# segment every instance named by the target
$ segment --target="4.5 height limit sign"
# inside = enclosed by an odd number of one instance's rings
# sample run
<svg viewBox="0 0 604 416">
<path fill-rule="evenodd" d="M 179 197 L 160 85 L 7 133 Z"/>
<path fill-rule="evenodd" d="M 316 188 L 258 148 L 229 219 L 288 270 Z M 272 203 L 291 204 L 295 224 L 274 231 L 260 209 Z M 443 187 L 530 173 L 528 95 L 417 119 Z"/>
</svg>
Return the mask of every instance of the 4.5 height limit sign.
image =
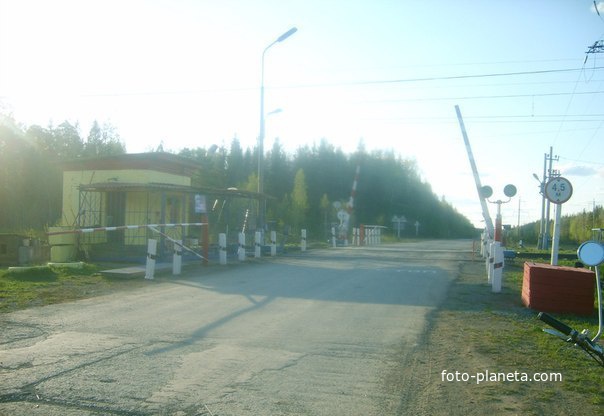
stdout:
<svg viewBox="0 0 604 416">
<path fill-rule="evenodd" d="M 556 205 L 556 213 L 554 223 L 554 228 L 552 244 L 551 261 L 551 265 L 557 265 L 558 261 L 558 257 L 560 233 L 561 211 L 561 205 L 566 202 L 571 198 L 573 191 L 572 184 L 566 178 L 560 177 L 553 177 L 545 185 L 545 190 L 544 188 L 545 195 L 548 200 Z"/>
</svg>

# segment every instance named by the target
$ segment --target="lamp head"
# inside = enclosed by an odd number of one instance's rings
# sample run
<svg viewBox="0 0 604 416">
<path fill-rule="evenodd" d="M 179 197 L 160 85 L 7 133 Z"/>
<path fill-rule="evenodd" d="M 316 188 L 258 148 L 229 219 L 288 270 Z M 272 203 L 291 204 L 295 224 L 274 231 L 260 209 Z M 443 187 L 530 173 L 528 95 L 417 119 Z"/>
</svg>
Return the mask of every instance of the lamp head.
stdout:
<svg viewBox="0 0 604 416">
<path fill-rule="evenodd" d="M 292 27 L 292 28 L 280 36 L 279 37 L 276 41 L 277 42 L 281 42 L 283 41 L 292 35 L 298 30 L 296 27 Z"/>
</svg>

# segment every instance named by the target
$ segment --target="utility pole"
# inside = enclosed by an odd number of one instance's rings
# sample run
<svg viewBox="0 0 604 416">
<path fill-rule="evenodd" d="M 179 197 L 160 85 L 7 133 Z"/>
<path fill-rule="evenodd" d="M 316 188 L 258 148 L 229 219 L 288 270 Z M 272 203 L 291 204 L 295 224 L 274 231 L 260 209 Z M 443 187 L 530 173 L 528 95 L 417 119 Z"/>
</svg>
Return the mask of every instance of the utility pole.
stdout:
<svg viewBox="0 0 604 416">
<path fill-rule="evenodd" d="M 594 43 L 594 44 L 588 47 L 588 49 L 585 54 L 604 53 L 604 40 L 599 40 L 595 42 Z"/>
<path fill-rule="evenodd" d="M 518 209 L 517 228 L 518 233 L 517 237 L 519 244 L 521 240 L 521 230 L 520 226 L 521 210 L 521 197 L 519 197 L 518 204 Z"/>
<path fill-rule="evenodd" d="M 547 177 L 544 169 L 544 176 L 543 183 L 545 184 L 550 178 L 557 176 L 561 176 L 557 170 L 553 170 L 552 167 L 553 161 L 559 161 L 559 156 L 553 156 L 553 147 L 550 146 L 550 150 L 549 155 L 545 153 L 545 161 L 544 165 L 549 161 L 549 167 L 547 170 Z M 543 238 L 542 245 L 542 249 L 547 250 L 549 247 L 549 240 L 550 218 L 550 202 L 551 201 L 547 200 L 546 209 L 546 221 L 545 219 Z"/>
<path fill-rule="evenodd" d="M 589 46 L 588 45 L 588 50 L 586 51 L 586 55 L 584 61 L 584 65 L 585 65 L 587 61 L 590 54 L 603 53 L 604 53 L 604 40 L 596 40 L 593 45 Z"/>
</svg>

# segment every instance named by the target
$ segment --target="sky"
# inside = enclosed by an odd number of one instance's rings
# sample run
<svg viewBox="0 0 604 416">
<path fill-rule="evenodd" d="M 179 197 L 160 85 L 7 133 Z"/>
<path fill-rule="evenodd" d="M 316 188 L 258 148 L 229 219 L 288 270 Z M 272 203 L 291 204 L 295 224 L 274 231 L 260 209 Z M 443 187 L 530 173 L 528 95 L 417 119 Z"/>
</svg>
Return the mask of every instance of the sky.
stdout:
<svg viewBox="0 0 604 416">
<path fill-rule="evenodd" d="M 553 167 L 573 184 L 573 197 L 561 207 L 564 215 L 604 205 L 604 53 L 586 53 L 589 46 L 604 38 L 604 1 L 578 0 L 437 1 L 405 0 L 25 0 L 0 0 L 0 110 L 25 125 L 57 125 L 66 120 L 78 124 L 84 137 L 94 120 L 114 126 L 130 153 L 149 151 L 162 144 L 165 150 L 229 145 L 236 136 L 244 148 L 256 146 L 260 122 L 260 93 L 262 52 L 291 27 L 299 29 L 292 36 L 269 47 L 264 55 L 265 114 L 266 122 L 265 149 L 270 149 L 277 138 L 287 153 L 293 154 L 300 146 L 318 144 L 323 139 L 350 154 L 362 143 L 368 151 L 385 150 L 416 162 L 422 178 L 438 197 L 442 197 L 480 228 L 485 226 L 455 106 L 460 108 L 482 184 L 493 187 L 492 201 L 507 201 L 502 188 L 510 183 L 519 191 L 501 210 L 504 223 L 514 225 L 540 220 L 542 200 L 534 173 L 542 179 L 545 154 L 553 147 Z M 494 218 L 497 204 L 488 204 Z"/>
</svg>

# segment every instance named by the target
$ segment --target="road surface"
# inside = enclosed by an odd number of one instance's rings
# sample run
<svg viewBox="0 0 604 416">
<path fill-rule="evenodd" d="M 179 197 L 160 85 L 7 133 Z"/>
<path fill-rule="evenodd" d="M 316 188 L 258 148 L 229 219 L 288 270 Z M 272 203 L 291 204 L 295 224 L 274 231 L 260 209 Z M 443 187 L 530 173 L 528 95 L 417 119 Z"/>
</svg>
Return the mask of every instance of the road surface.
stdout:
<svg viewBox="0 0 604 416">
<path fill-rule="evenodd" d="M 70 303 L 33 308 L 0 316 L 0 414 L 13 415 L 327 415 L 394 415 L 401 404 L 401 385 L 391 383 L 393 371 L 404 371 L 404 358 L 421 341 L 429 313 L 443 300 L 449 283 L 455 278 L 460 261 L 471 259 L 471 241 L 423 242 L 374 247 L 315 250 L 237 265 L 215 266 L 179 279 L 168 276 L 150 282 L 146 288 Z"/>
</svg>

